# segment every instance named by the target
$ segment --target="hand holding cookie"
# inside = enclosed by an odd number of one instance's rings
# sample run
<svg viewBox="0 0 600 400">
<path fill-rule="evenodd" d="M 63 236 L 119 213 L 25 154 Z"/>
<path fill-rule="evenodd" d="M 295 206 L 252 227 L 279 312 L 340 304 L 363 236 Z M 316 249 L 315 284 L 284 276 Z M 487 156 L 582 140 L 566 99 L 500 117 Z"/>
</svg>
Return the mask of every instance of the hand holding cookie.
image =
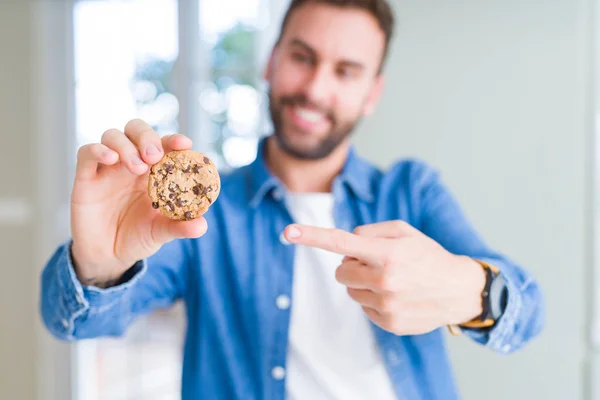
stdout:
<svg viewBox="0 0 600 400">
<path fill-rule="evenodd" d="M 216 198 L 220 186 L 214 165 L 197 159 L 199 153 L 191 152 L 192 141 L 183 135 L 177 134 L 161 138 L 146 122 L 137 119 L 129 122 L 123 131 L 112 129 L 105 132 L 100 143 L 87 144 L 79 149 L 76 175 L 71 198 L 72 254 L 77 275 L 83 284 L 104 287 L 111 286 L 138 260 L 151 256 L 165 243 L 178 238 L 191 238 L 203 236 L 207 229 L 206 221 L 201 216 Z M 156 179 L 165 171 L 167 175 L 162 179 Z M 190 166 L 189 176 L 183 171 Z M 175 198 L 170 190 L 177 190 Z M 199 173 L 194 172 L 197 164 Z"/>
</svg>

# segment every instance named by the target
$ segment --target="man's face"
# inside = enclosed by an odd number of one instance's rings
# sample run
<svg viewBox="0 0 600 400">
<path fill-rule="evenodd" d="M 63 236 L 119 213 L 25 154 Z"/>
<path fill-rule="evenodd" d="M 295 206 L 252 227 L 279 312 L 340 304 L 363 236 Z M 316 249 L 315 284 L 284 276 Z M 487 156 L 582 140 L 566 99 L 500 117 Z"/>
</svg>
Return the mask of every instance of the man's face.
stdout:
<svg viewBox="0 0 600 400">
<path fill-rule="evenodd" d="M 319 159 L 327 156 L 348 136 L 363 115 L 367 115 L 372 111 L 381 91 L 382 79 L 378 74 L 385 44 L 385 37 L 375 18 L 361 9 L 346 9 L 315 3 L 308 3 L 293 11 L 281 40 L 274 50 L 265 75 L 270 85 L 270 111 L 278 143 L 283 150 L 297 158 L 308 159 Z"/>
</svg>

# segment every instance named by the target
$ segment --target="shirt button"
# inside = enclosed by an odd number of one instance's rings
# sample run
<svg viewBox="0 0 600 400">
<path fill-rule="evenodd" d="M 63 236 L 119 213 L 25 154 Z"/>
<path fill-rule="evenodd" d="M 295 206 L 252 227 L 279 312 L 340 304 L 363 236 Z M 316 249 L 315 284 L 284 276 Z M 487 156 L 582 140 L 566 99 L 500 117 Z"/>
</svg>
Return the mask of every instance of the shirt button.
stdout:
<svg viewBox="0 0 600 400">
<path fill-rule="evenodd" d="M 277 366 L 273 368 L 271 372 L 272 376 L 275 380 L 280 380 L 284 379 L 285 375 L 285 370 L 284 368 L 280 366 Z"/>
<path fill-rule="evenodd" d="M 395 351 L 391 350 L 388 353 L 388 360 L 391 365 L 396 366 L 400 364 L 400 359 Z"/>
<path fill-rule="evenodd" d="M 285 245 L 289 245 L 291 243 L 285 238 L 284 233 L 283 231 L 280 235 L 279 239 L 281 243 Z"/>
<path fill-rule="evenodd" d="M 273 198 L 277 201 L 280 201 L 284 198 L 283 193 L 281 189 L 277 188 L 278 189 L 274 189 L 272 193 Z"/>
<path fill-rule="evenodd" d="M 276 303 L 277 307 L 281 310 L 285 310 L 289 308 L 290 306 L 290 298 L 286 295 L 281 295 L 276 298 Z"/>
<path fill-rule="evenodd" d="M 61 322 L 64 327 L 65 328 L 69 328 L 69 324 L 67 320 L 66 319 L 62 319 Z"/>
</svg>

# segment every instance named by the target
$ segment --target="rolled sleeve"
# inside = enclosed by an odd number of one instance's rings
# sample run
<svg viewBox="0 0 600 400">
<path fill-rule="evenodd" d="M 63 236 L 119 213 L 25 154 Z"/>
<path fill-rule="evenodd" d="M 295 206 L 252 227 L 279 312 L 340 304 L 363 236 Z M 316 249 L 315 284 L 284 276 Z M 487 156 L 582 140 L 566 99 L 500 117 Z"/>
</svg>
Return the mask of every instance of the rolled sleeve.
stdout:
<svg viewBox="0 0 600 400">
<path fill-rule="evenodd" d="M 539 290 L 533 278 L 525 273 L 524 277 L 521 270 L 517 270 L 509 265 L 500 265 L 497 260 L 486 260 L 489 264 L 498 266 L 505 281 L 508 293 L 506 307 L 502 315 L 493 327 L 481 329 L 463 329 L 464 334 L 479 343 L 499 353 L 508 354 L 520 349 L 524 344 L 541 331 L 543 321 L 543 317 L 541 304 L 542 300 Z"/>
<path fill-rule="evenodd" d="M 84 319 L 95 313 L 105 312 L 118 303 L 123 295 L 132 286 L 145 274 L 147 267 L 145 260 L 136 263 L 124 276 L 119 285 L 106 289 L 90 286 L 83 286 L 77 278 L 74 268 L 70 250 L 71 242 L 69 241 L 58 248 L 42 275 L 42 289 L 41 311 L 44 322 L 51 333 L 58 338 L 64 340 L 72 340 L 76 338 L 77 323 L 79 319 Z"/>
<path fill-rule="evenodd" d="M 452 254 L 468 256 L 494 266 L 498 269 L 504 278 L 508 294 L 507 305 L 503 314 L 491 328 L 462 328 L 463 333 L 474 340 L 498 352 L 507 354 L 519 349 L 542 331 L 544 320 L 544 304 L 540 286 L 535 280 L 530 272 L 501 253 L 488 246 L 469 220 L 455 198 L 442 182 L 438 172 L 424 164 L 413 164 L 412 185 L 414 196 L 413 203 L 418 216 L 418 226 L 424 234 L 436 241 Z"/>
</svg>

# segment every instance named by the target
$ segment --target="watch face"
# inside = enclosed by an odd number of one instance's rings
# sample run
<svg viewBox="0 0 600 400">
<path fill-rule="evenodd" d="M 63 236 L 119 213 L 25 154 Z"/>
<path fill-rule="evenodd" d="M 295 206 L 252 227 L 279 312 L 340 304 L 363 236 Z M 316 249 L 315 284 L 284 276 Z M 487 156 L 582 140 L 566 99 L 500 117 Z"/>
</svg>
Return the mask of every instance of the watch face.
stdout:
<svg viewBox="0 0 600 400">
<path fill-rule="evenodd" d="M 508 292 L 504 278 L 501 274 L 498 274 L 493 277 L 490 287 L 489 300 L 490 317 L 496 320 L 500 318 L 504 311 L 506 307 Z"/>
</svg>

